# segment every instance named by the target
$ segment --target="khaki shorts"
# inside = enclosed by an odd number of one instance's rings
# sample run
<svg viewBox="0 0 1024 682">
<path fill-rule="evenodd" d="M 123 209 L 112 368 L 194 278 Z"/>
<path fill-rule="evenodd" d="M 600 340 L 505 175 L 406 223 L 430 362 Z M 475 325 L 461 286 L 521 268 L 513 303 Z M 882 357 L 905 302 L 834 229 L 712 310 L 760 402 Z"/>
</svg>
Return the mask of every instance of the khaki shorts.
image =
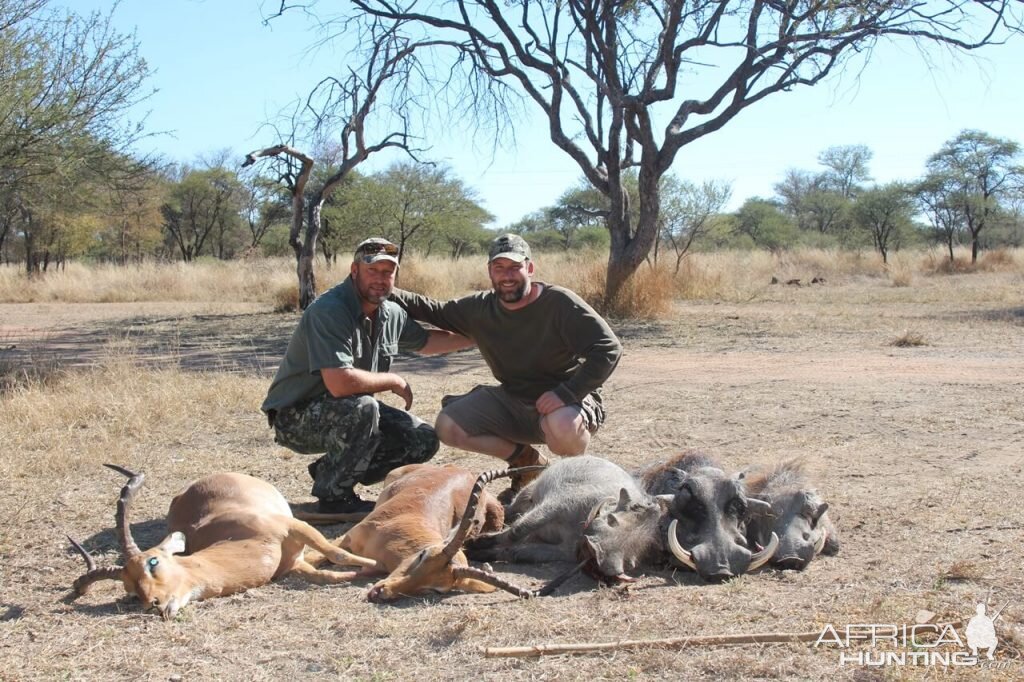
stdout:
<svg viewBox="0 0 1024 682">
<path fill-rule="evenodd" d="M 449 417 L 470 436 L 494 435 L 515 443 L 536 444 L 545 443 L 544 434 L 540 424 L 540 416 L 532 402 L 522 400 L 511 395 L 500 386 L 477 386 L 467 394 L 446 396 L 442 400 L 442 413 Z M 590 433 L 595 433 L 604 421 L 605 414 L 599 393 L 593 393 L 584 398 L 582 404 L 569 405 L 581 414 Z"/>
</svg>

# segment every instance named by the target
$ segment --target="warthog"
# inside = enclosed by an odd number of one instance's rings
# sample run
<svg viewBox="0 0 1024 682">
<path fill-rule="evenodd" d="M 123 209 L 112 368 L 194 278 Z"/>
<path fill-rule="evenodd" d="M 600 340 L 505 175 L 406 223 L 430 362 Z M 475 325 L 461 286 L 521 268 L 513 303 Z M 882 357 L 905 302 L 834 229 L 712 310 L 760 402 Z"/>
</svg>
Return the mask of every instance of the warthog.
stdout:
<svg viewBox="0 0 1024 682">
<path fill-rule="evenodd" d="M 626 572 L 662 554 L 660 523 L 666 516 L 670 497 L 659 500 L 645 492 L 630 474 L 610 461 L 592 455 L 559 459 L 516 496 L 506 512 L 512 523 L 500 532 L 481 535 L 467 542 L 466 549 L 469 558 L 482 561 L 500 560 L 514 562 L 585 561 L 584 569 L 596 578 L 607 581 L 632 580 Z"/>
<path fill-rule="evenodd" d="M 778 545 L 778 538 L 772 533 L 765 548 L 749 545 L 745 533 L 745 523 L 751 516 L 752 509 L 758 507 L 767 513 L 769 505 L 746 495 L 742 475 L 728 476 L 709 456 L 689 450 L 665 462 L 649 466 L 638 475 L 644 488 L 651 495 L 673 495 L 669 511 L 672 518 L 667 535 L 668 548 L 676 559 L 708 581 L 721 581 L 759 568 L 771 558 Z"/>
<path fill-rule="evenodd" d="M 799 460 L 792 459 L 780 463 L 771 469 L 755 471 L 746 478 L 746 488 L 750 494 L 770 505 L 770 514 L 755 510 L 747 524 L 747 538 L 750 543 L 763 542 L 773 532 L 779 537 L 779 546 L 770 563 L 778 568 L 802 570 L 819 554 L 836 555 L 839 550 L 839 537 L 828 512 L 829 506 L 809 482 Z"/>
</svg>

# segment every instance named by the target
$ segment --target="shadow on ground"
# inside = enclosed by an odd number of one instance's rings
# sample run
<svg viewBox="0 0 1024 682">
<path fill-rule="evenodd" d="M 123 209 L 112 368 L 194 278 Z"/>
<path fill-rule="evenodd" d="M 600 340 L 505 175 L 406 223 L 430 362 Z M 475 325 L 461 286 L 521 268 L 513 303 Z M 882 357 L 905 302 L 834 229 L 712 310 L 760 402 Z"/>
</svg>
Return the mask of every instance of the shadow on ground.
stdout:
<svg viewBox="0 0 1024 682">
<path fill-rule="evenodd" d="M 4 348 L 0 349 L 0 362 L 27 372 L 32 367 L 53 370 L 86 367 L 102 363 L 114 358 L 129 358 L 141 365 L 151 367 L 176 367 L 191 371 L 221 371 L 272 375 L 280 363 L 297 320 L 295 314 L 260 313 L 131 318 L 99 321 L 69 329 L 58 329 L 39 336 L 4 339 Z M 410 371 L 429 371 L 456 374 L 481 366 L 479 355 L 473 350 L 442 356 L 403 355 L 399 362 Z"/>
</svg>

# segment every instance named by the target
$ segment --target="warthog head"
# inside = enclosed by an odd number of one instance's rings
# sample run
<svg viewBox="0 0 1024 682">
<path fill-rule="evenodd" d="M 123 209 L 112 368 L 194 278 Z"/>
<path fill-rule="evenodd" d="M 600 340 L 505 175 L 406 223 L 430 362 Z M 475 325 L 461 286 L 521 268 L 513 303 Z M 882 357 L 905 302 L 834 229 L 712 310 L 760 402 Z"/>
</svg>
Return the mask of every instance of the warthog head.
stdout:
<svg viewBox="0 0 1024 682">
<path fill-rule="evenodd" d="M 670 511 L 672 519 L 667 532 L 666 545 L 673 556 L 682 564 L 694 570 L 705 580 L 717 582 L 760 568 L 771 558 L 778 545 L 778 538 L 772 535 L 766 547 L 748 545 L 745 525 L 755 507 L 767 509 L 767 503 L 747 497 L 741 475 L 728 476 L 707 457 L 699 453 L 686 453 L 668 462 L 647 470 L 642 477 L 649 493 L 673 495 Z"/>
<path fill-rule="evenodd" d="M 578 550 L 578 557 L 586 562 L 583 570 L 597 580 L 608 583 L 629 582 L 635 580 L 627 574 L 661 553 L 662 545 L 663 523 L 673 498 L 669 495 L 657 497 L 623 487 L 617 500 L 610 498 L 598 504 L 591 513 L 590 518 L 585 526 Z"/>
<path fill-rule="evenodd" d="M 801 463 L 795 460 L 787 460 L 770 471 L 757 473 L 747 478 L 747 486 L 751 493 L 770 505 L 770 513 L 754 512 L 747 527 L 747 539 L 752 543 L 763 542 L 772 532 L 779 537 L 779 546 L 771 561 L 772 565 L 782 569 L 804 570 L 818 554 L 836 554 L 839 549 L 838 534 L 828 514 L 829 505 L 811 486 L 803 472 Z"/>
</svg>

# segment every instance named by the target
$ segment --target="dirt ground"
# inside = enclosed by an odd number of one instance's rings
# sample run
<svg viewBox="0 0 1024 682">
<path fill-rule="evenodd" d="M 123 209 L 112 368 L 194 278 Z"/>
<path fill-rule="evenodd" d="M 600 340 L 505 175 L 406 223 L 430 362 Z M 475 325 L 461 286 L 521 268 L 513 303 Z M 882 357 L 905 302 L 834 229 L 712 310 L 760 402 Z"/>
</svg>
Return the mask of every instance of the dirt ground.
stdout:
<svg viewBox="0 0 1024 682">
<path fill-rule="evenodd" d="M 243 594 L 187 607 L 173 623 L 142 613 L 110 582 L 74 603 L 64 597 L 83 568 L 62 537 L 73 527 L 105 561 L 117 560 L 117 542 L 111 530 L 118 481 L 103 469 L 81 480 L 53 482 L 56 499 L 47 509 L 25 509 L 26 489 L 41 481 L 9 479 L 0 509 L 4 521 L 0 611 L 0 679 L 415 679 L 823 679 L 1024 679 L 1024 518 L 1019 491 L 1024 487 L 1024 276 L 1002 274 L 923 279 L 903 289 L 882 280 L 858 279 L 815 288 L 769 287 L 749 303 L 681 303 L 674 319 L 658 322 L 614 322 L 626 351 L 604 394 L 610 418 L 589 449 L 630 469 L 692 447 L 716 456 L 728 471 L 799 455 L 836 516 L 842 544 L 839 556 L 819 558 L 804 572 L 766 570 L 713 586 L 684 571 L 653 568 L 629 588 L 597 588 L 587 577 L 576 577 L 553 597 L 523 602 L 504 594 L 430 596 L 381 607 L 365 601 L 366 581 L 335 587 L 309 586 L 293 578 Z M 0 305 L 0 347 L 23 360 L 85 366 L 123 344 L 140 362 L 269 381 L 296 318 L 251 305 L 133 304 L 129 305 Z M 858 641 L 849 650 L 827 643 L 652 648 L 532 658 L 486 658 L 481 647 L 608 642 L 731 633 L 812 632 L 854 624 L 912 624 L 920 610 L 932 611 L 939 622 L 968 621 L 979 602 L 999 613 L 997 659 L 977 665 L 869 665 L 851 657 L 930 648 Z M 136 538 L 145 546 L 161 537 L 162 515 L 170 496 L 194 476 L 219 469 L 239 470 L 269 479 L 294 501 L 308 500 L 305 459 L 275 446 L 257 407 L 263 395 L 253 395 L 251 411 L 225 419 L 217 430 L 199 429 L 180 445 L 149 454 L 146 485 L 134 514 Z M 413 384 L 418 414 L 432 420 L 441 396 L 490 380 L 477 354 L 468 350 L 443 359 L 402 358 L 396 366 Z M 562 566 L 495 566 L 505 577 L 533 587 L 559 572 Z M 437 459 L 479 470 L 494 468 L 495 461 L 443 448 Z M 902 348 L 892 343 L 911 331 L 925 344 Z M 336 537 L 345 527 L 328 526 L 324 533 Z M 5 450 L 2 458 L 31 456 Z M 948 642 L 937 651 L 962 651 Z"/>
</svg>

